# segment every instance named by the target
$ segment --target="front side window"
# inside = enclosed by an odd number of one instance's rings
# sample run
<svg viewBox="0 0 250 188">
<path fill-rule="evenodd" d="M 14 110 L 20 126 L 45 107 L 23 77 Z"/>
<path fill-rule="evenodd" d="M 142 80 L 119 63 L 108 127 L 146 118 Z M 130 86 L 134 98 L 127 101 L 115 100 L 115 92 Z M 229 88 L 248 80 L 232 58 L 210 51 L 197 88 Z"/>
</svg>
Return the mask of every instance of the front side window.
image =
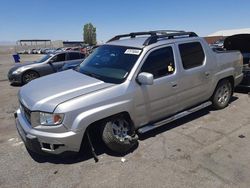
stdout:
<svg viewBox="0 0 250 188">
<path fill-rule="evenodd" d="M 140 55 L 142 50 L 138 48 L 134 48 L 118 46 L 106 45 L 104 45 L 99 47 L 89 56 L 82 62 L 78 71 L 81 73 L 88 75 L 109 83 L 116 83 L 118 84 L 124 82 Z"/>
<path fill-rule="evenodd" d="M 171 47 L 165 47 L 154 51 L 150 53 L 143 65 L 141 69 L 141 72 L 145 72 L 153 74 L 154 78 L 155 79 L 171 74 L 174 72 L 175 68 L 174 60 L 173 51 Z"/>
<path fill-rule="evenodd" d="M 35 62 L 39 63 L 42 63 L 46 61 L 53 56 L 51 54 L 47 54 L 47 55 L 42 56 L 42 58 Z"/>
<path fill-rule="evenodd" d="M 191 42 L 193 43 L 189 43 L 181 44 L 179 46 L 180 53 L 182 61 L 182 62 L 184 69 L 189 69 L 203 65 L 203 64 L 205 57 L 203 49 L 200 43 L 198 42 Z"/>
<path fill-rule="evenodd" d="M 63 54 L 59 54 L 53 57 L 52 60 L 54 62 L 58 62 L 65 61 L 65 53 L 61 53 Z"/>
</svg>

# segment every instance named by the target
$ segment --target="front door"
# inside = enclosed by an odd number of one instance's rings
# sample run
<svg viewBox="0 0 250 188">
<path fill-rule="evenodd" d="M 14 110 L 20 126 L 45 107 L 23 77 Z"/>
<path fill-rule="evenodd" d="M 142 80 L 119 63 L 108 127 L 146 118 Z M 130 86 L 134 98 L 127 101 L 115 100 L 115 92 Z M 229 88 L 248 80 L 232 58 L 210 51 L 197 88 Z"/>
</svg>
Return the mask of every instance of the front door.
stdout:
<svg viewBox="0 0 250 188">
<path fill-rule="evenodd" d="M 61 54 L 56 55 L 49 60 L 49 62 L 46 62 L 42 64 L 42 65 L 37 68 L 38 72 L 39 70 L 39 75 L 42 76 L 43 76 L 57 72 L 65 63 L 65 53 L 61 53 Z"/>
<path fill-rule="evenodd" d="M 57 55 L 56 55 L 51 59 L 51 63 L 48 65 L 50 65 L 53 72 L 57 72 L 62 68 L 65 63 L 66 59 L 66 53 L 61 53 Z"/>
<path fill-rule="evenodd" d="M 135 107 L 139 116 L 141 115 L 140 120 L 140 124 L 152 122 L 160 120 L 176 112 L 178 106 L 177 101 L 177 78 L 178 72 L 177 68 L 175 64 L 173 49 L 172 45 L 168 46 L 162 47 L 150 51 L 143 64 L 141 68 L 140 72 L 145 72 L 153 74 L 154 78 L 154 82 L 153 85 L 139 85 L 137 92 L 137 98 L 135 101 Z M 142 115 L 143 111 L 145 113 Z"/>
</svg>

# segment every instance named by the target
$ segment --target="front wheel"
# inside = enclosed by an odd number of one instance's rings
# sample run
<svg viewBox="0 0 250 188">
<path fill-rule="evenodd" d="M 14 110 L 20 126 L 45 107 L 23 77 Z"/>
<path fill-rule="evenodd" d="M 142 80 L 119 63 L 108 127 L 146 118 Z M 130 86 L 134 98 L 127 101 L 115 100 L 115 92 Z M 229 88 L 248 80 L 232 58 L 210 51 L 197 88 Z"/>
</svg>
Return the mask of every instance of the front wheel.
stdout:
<svg viewBox="0 0 250 188">
<path fill-rule="evenodd" d="M 212 97 L 212 102 L 215 109 L 221 109 L 225 108 L 228 104 L 232 95 L 232 85 L 229 80 L 223 80 L 221 81 L 220 81 L 216 88 L 216 89 Z"/>
<path fill-rule="evenodd" d="M 22 83 L 25 84 L 26 84 L 32 80 L 33 80 L 39 77 L 39 74 L 37 72 L 33 71 L 27 71 L 29 72 L 25 72 L 22 77 Z"/>
<path fill-rule="evenodd" d="M 107 147 L 113 151 L 121 154 L 125 153 L 129 150 L 137 143 L 137 139 L 133 139 L 135 138 L 131 136 L 133 134 L 132 127 L 127 120 L 123 117 L 116 117 L 109 120 L 108 120 L 104 123 L 104 127 L 102 133 L 102 138 Z"/>
</svg>

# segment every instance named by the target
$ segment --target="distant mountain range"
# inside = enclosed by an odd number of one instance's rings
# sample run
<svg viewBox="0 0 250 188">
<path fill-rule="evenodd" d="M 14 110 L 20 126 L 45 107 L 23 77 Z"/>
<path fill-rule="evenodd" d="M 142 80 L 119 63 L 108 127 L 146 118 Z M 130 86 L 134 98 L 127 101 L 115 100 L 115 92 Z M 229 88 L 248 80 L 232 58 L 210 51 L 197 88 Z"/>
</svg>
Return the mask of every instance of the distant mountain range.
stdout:
<svg viewBox="0 0 250 188">
<path fill-rule="evenodd" d="M 16 42 L 12 41 L 0 41 L 0 45 L 3 46 L 11 46 L 16 44 Z"/>
<path fill-rule="evenodd" d="M 15 46 L 16 44 L 16 42 L 14 41 L 0 41 L 0 46 Z M 61 47 L 62 45 L 62 40 L 54 40 L 56 41 L 52 41 L 52 45 L 55 47 Z M 27 46 L 29 46 L 28 44 Z"/>
</svg>

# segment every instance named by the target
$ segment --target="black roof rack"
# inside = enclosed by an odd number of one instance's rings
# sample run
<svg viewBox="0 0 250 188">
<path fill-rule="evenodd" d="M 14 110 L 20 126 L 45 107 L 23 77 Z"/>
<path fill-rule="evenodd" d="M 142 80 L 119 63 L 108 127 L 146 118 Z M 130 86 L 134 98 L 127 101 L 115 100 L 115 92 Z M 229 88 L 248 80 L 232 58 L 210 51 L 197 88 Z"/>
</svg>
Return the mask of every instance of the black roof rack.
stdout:
<svg viewBox="0 0 250 188">
<path fill-rule="evenodd" d="M 122 38 L 128 38 L 126 37 L 134 38 L 138 36 L 141 36 L 150 35 L 145 41 L 143 44 L 145 46 L 155 43 L 159 40 L 157 39 L 171 39 L 185 37 L 195 37 L 199 36 L 195 33 L 193 32 L 188 32 L 176 30 L 155 30 L 157 31 L 139 32 L 135 32 L 127 34 L 119 35 L 116 36 L 107 41 L 107 43 L 113 41 L 119 40 Z"/>
</svg>

